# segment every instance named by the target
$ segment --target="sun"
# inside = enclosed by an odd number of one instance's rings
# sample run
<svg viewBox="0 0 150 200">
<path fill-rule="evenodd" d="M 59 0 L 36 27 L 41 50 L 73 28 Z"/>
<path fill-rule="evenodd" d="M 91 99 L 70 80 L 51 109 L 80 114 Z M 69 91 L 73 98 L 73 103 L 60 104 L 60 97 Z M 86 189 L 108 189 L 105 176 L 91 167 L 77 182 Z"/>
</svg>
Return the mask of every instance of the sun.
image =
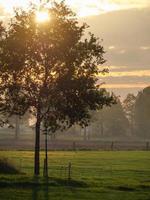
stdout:
<svg viewBox="0 0 150 200">
<path fill-rule="evenodd" d="M 38 11 L 36 14 L 36 21 L 40 23 L 46 22 L 50 20 L 50 17 L 48 12 L 44 11 Z"/>
</svg>

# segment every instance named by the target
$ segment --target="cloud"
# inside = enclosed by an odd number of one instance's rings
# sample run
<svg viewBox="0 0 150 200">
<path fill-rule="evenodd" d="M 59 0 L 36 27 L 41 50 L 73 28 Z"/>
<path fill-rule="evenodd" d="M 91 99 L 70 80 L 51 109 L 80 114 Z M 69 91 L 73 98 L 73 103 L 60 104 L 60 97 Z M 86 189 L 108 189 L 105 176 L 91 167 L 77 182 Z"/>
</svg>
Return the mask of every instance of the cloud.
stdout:
<svg viewBox="0 0 150 200">
<path fill-rule="evenodd" d="M 113 46 L 109 46 L 108 49 L 110 50 L 114 50 L 115 48 L 115 46 L 111 45 Z"/>
<path fill-rule="evenodd" d="M 145 51 L 146 50 L 150 50 L 150 46 L 141 46 L 140 49 Z"/>
<path fill-rule="evenodd" d="M 85 1 L 77 0 L 73 0 L 75 1 L 70 0 L 66 0 L 66 3 L 72 7 L 80 16 L 93 15 L 95 15 L 109 12 L 114 11 L 121 10 L 132 9 L 137 8 L 135 9 L 150 7 L 150 1 L 148 0 L 83 0 Z"/>
<path fill-rule="evenodd" d="M 70 0 L 66 0 L 66 3 L 72 7 L 80 16 L 89 15 L 96 15 L 102 13 L 106 13 L 106 12 L 128 9 L 138 8 L 149 7 L 150 5 L 150 1 L 148 0 L 83 0 L 85 1 L 77 0 L 73 0 L 75 1 Z M 87 12 L 87 13 L 85 12 L 86 10 Z"/>
<path fill-rule="evenodd" d="M 90 31 L 94 33 L 98 37 L 103 39 L 103 45 L 106 51 L 105 57 L 108 65 L 119 66 L 128 66 L 128 68 L 134 69 L 141 70 L 141 66 L 144 66 L 144 70 L 149 68 L 150 60 L 149 52 L 150 42 L 149 35 L 150 37 L 150 28 L 149 24 L 150 18 L 150 8 L 143 8 L 141 9 L 123 10 L 109 13 L 101 15 L 90 17 L 83 20 L 90 25 Z"/>
<path fill-rule="evenodd" d="M 126 52 L 126 50 L 124 49 L 121 50 L 117 53 L 121 54 L 125 54 Z"/>
<path fill-rule="evenodd" d="M 140 89 L 141 89 L 149 86 L 150 84 L 140 83 L 136 84 L 138 83 L 134 84 L 105 84 L 101 87 L 104 88 L 102 87 L 109 89 L 128 89 L 132 88 L 137 89 L 135 88 Z"/>
<path fill-rule="evenodd" d="M 123 8 L 137 8 L 146 7 L 150 6 L 150 1 L 148 0 L 109 0 L 109 3 L 113 3 L 118 5 L 122 7 Z"/>
<path fill-rule="evenodd" d="M 111 71 L 113 70 L 114 72 L 116 70 L 118 71 L 118 70 L 123 70 L 128 68 L 128 66 L 103 66 L 102 68 L 108 68 L 109 70 L 111 70 Z M 101 68 L 101 67 L 100 68 Z"/>
<path fill-rule="evenodd" d="M 107 75 L 106 73 L 105 77 L 110 77 L 108 76 L 115 77 L 122 77 L 126 76 L 127 77 L 131 77 L 135 76 L 138 77 L 142 77 L 147 76 L 145 77 L 150 77 L 150 70 L 135 70 L 133 71 L 120 71 L 112 72 L 110 71 Z"/>
<path fill-rule="evenodd" d="M 109 2 L 118 3 L 116 4 L 123 5 L 133 5 L 142 6 L 146 6 L 150 5 L 150 1 L 148 0 L 141 0 L 143 1 L 139 0 L 109 0 Z"/>
</svg>

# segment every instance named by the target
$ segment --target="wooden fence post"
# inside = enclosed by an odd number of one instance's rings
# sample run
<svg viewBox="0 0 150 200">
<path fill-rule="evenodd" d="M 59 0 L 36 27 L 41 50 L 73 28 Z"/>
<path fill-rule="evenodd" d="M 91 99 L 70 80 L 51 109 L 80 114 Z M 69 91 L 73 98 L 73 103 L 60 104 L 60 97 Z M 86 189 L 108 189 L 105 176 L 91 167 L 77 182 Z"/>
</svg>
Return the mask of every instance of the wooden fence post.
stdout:
<svg viewBox="0 0 150 200">
<path fill-rule="evenodd" d="M 73 151 L 76 151 L 76 142 L 74 140 L 73 145 Z"/>
<path fill-rule="evenodd" d="M 114 142 L 112 142 L 111 145 L 111 149 L 113 152 L 114 148 Z"/>
</svg>

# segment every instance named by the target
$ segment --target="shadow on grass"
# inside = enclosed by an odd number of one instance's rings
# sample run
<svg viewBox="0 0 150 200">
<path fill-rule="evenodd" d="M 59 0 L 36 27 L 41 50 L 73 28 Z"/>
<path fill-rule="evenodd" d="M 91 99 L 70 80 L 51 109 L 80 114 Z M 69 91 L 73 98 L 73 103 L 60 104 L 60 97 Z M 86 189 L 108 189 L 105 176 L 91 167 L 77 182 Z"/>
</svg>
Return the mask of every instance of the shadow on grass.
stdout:
<svg viewBox="0 0 150 200">
<path fill-rule="evenodd" d="M 150 185 L 140 185 L 139 188 L 143 190 L 147 190 L 150 191 Z"/>
<path fill-rule="evenodd" d="M 126 192 L 131 192 L 143 190 L 150 190 L 150 185 L 138 185 L 134 187 L 126 186 L 113 186 L 107 187 L 112 190 L 116 190 Z"/>
<path fill-rule="evenodd" d="M 0 174 L 16 174 L 14 175 L 18 174 L 22 174 L 21 173 L 14 164 L 10 162 L 7 158 L 0 158 Z"/>
<path fill-rule="evenodd" d="M 109 188 L 109 189 L 121 191 L 126 192 L 132 192 L 137 190 L 137 188 L 126 186 L 111 186 L 107 188 Z"/>
<path fill-rule="evenodd" d="M 15 188 L 25 188 L 30 189 L 36 187 L 36 188 L 38 187 L 40 188 L 48 186 L 48 187 L 52 186 L 53 187 L 62 187 L 62 186 L 78 188 L 78 187 L 82 188 L 89 187 L 87 186 L 89 185 L 82 181 L 70 180 L 70 181 L 62 179 L 54 178 L 48 178 L 48 179 L 36 177 L 31 178 L 27 177 L 21 177 L 14 179 L 13 178 L 13 177 L 10 178 L 4 177 L 0 179 L 0 188 L 4 188 L 8 187 Z"/>
</svg>

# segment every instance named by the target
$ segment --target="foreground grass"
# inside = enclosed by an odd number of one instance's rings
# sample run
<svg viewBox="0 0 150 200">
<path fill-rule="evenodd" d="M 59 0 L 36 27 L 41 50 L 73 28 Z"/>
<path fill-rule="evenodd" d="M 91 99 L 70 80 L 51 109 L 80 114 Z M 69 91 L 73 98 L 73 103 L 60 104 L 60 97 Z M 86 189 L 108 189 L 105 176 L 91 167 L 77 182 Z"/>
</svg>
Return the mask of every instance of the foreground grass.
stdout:
<svg viewBox="0 0 150 200">
<path fill-rule="evenodd" d="M 0 175 L 0 199 L 5 200 L 49 200 L 47 199 L 56 200 L 94 200 L 98 199 L 107 200 L 150 200 L 150 152 L 99 152 L 93 151 L 71 152 L 49 152 L 49 174 L 50 178 L 48 184 L 41 176 L 38 181 L 33 178 L 33 152 L 13 151 L 14 152 L 0 151 L 0 157 L 6 157 L 14 163 L 25 174 L 19 175 Z M 70 161 L 72 164 L 72 182 L 68 184 L 67 177 L 67 166 Z M 44 154 L 42 151 L 41 156 L 41 162 L 43 164 Z"/>
</svg>

